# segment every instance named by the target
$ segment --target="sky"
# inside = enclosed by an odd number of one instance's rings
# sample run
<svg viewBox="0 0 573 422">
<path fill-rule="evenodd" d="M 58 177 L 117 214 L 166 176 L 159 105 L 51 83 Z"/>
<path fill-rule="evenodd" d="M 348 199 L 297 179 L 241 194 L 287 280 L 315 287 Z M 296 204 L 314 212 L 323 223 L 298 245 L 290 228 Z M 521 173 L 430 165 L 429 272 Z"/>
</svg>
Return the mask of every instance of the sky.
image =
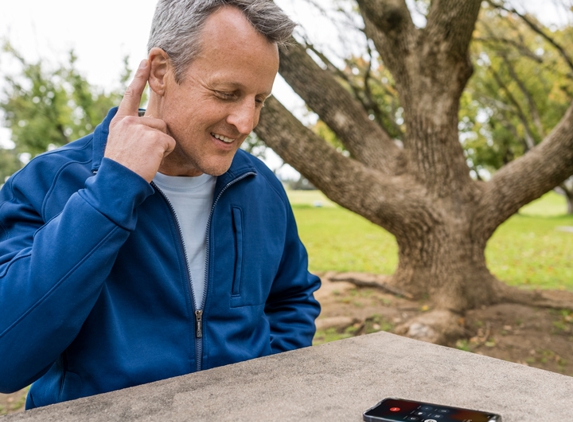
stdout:
<svg viewBox="0 0 573 422">
<path fill-rule="evenodd" d="M 64 62 L 70 49 L 74 49 L 78 58 L 77 66 L 86 76 L 90 83 L 110 89 L 117 85 L 122 68 L 122 60 L 127 54 L 132 70 L 146 55 L 146 44 L 156 0 L 102 0 L 96 1 L 60 0 L 0 0 L 0 41 L 6 37 L 26 59 L 32 61 L 42 58 L 49 58 L 55 63 Z M 341 41 L 331 22 L 319 15 L 317 9 L 310 6 L 304 0 L 275 0 L 292 19 L 299 24 L 316 45 L 333 45 L 332 40 Z M 304 104 L 279 76 L 272 93 L 301 119 L 304 114 Z M 547 22 L 556 22 L 562 18 L 549 3 L 553 0 L 520 0 L 541 19 Z M 10 69 L 15 65 L 4 59 L 0 63 L 0 73 Z M 0 128 L 0 143 L 5 143 L 9 138 L 9 131 Z M 275 169 L 281 162 L 274 156 L 266 164 Z M 324 5 L 332 6 L 332 0 L 313 0 Z M 287 167 L 285 175 L 294 175 Z"/>
<path fill-rule="evenodd" d="M 20 0 L 16 1 L 0 0 L 0 37 L 7 37 L 26 58 L 51 57 L 65 57 L 65 53 L 73 47 L 79 58 L 78 66 L 85 70 L 91 82 L 103 86 L 109 85 L 111 81 L 117 80 L 122 64 L 122 58 L 127 54 L 130 58 L 130 63 L 133 68 L 146 56 L 146 45 L 156 0 L 100 0 L 96 2 L 82 2 L 75 0 Z M 293 0 L 277 0 L 295 21 L 302 21 L 305 27 L 317 26 L 316 18 L 309 18 L 309 13 L 301 13 L 299 5 L 293 7 Z M 305 11 L 313 11 L 307 7 Z M 323 31 L 323 26 L 318 32 Z"/>
</svg>

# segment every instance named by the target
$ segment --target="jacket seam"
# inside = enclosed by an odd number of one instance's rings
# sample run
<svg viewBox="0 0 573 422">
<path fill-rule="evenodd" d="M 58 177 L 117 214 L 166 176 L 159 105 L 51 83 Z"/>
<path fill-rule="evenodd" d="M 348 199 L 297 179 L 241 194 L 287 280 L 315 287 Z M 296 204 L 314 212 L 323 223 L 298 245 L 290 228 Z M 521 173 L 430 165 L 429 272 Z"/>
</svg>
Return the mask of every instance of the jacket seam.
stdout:
<svg viewBox="0 0 573 422">
<path fill-rule="evenodd" d="M 55 174 L 49 189 L 47 191 L 41 206 L 41 214 L 43 218 L 45 214 L 45 209 L 47 206 L 48 201 L 53 193 L 56 186 L 57 182 L 60 177 L 62 173 L 68 166 L 76 164 L 84 165 L 89 163 L 92 160 L 88 160 L 84 161 L 73 161 L 65 163 L 59 169 Z"/>
<path fill-rule="evenodd" d="M 85 161 L 73 161 L 64 163 L 57 171 L 42 203 L 39 216 L 44 217 L 46 204 L 55 187 L 57 180 L 60 176 L 62 171 L 68 166 L 74 164 L 87 164 L 92 161 L 89 159 Z M 21 169 L 12 175 L 4 187 L 8 189 L 10 193 L 10 198 L 0 203 L 0 214 L 3 207 L 7 203 L 13 204 L 17 203 L 14 193 L 14 180 L 22 173 Z M 47 155 L 52 155 L 62 151 L 57 150 L 46 152 L 32 159 L 32 161 L 36 160 Z M 0 229 L 6 234 L 8 231 L 4 224 L 0 220 Z M 90 143 L 85 143 L 87 145 L 78 150 L 87 149 Z M 26 203 L 28 205 L 32 204 Z"/>
<path fill-rule="evenodd" d="M 267 183 L 279 198 L 285 207 L 290 206 L 285 200 L 285 193 L 280 190 L 274 186 L 273 181 L 268 178 L 264 173 L 265 172 L 260 172 L 260 174 L 264 177 L 267 182 Z"/>
<path fill-rule="evenodd" d="M 101 245 L 106 242 L 119 227 L 116 226 L 97 244 L 92 249 L 88 254 L 84 255 L 84 258 L 81 260 L 72 268 L 51 288 L 39 299 L 32 305 L 4 331 L 5 332 L 0 333 L 0 339 L 8 333 L 16 326 L 27 316 L 39 306 L 48 298 L 93 254 L 99 247 Z M 30 256 L 31 254 L 26 255 Z"/>
<path fill-rule="evenodd" d="M 10 260 L 7 264 L 5 269 L 0 273 L 0 280 L 5 277 L 5 276 L 13 264 L 21 259 L 31 256 L 31 252 L 20 255 L 21 256 L 16 256 Z"/>
<path fill-rule="evenodd" d="M 65 156 L 67 152 L 80 151 L 86 150 L 91 147 L 93 140 L 90 140 L 84 145 L 80 148 L 72 150 L 72 149 L 62 149 L 60 148 L 42 153 L 32 158 L 26 167 L 35 161 L 47 156 L 56 154 Z M 23 168 L 16 172 L 10 177 L 9 181 L 11 181 L 17 177 L 22 173 Z M 91 136 L 93 137 L 93 134 L 81 138 L 67 145 L 70 145 Z M 13 195 L 13 183 L 10 183 L 10 190 Z M 87 163 L 91 161 L 91 159 L 88 159 Z M 77 162 L 76 160 L 72 162 Z M 66 146 L 62 147 L 65 148 Z"/>
</svg>

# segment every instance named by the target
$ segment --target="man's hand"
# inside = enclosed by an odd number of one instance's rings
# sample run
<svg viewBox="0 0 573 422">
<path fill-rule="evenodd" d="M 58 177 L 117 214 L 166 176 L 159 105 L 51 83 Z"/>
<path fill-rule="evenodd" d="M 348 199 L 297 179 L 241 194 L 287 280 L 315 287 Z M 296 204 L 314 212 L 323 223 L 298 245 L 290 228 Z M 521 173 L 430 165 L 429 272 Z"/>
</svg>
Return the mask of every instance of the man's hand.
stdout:
<svg viewBox="0 0 573 422">
<path fill-rule="evenodd" d="M 143 60 L 140 65 L 133 80 L 127 89 L 119 106 L 118 111 L 110 124 L 110 130 L 104 156 L 117 162 L 133 171 L 151 183 L 163 159 L 172 152 L 176 144 L 175 140 L 167 134 L 167 127 L 163 120 L 152 117 L 139 117 L 138 113 L 140 101 L 150 73 L 150 66 L 147 60 Z"/>
</svg>

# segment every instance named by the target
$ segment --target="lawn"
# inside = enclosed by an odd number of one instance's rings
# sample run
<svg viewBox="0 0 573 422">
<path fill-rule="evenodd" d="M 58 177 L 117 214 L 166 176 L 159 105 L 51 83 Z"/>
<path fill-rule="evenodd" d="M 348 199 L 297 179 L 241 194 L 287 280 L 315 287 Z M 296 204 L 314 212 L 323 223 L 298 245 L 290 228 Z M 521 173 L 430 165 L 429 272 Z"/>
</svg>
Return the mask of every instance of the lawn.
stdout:
<svg viewBox="0 0 573 422">
<path fill-rule="evenodd" d="M 519 214 L 515 215 L 498 228 L 486 247 L 486 256 L 490 270 L 499 278 L 511 285 L 528 286 L 540 288 L 573 290 L 573 233 L 562 228 L 573 227 L 573 216 L 565 216 L 566 206 L 564 198 L 552 192 L 521 209 Z M 332 203 L 317 191 L 289 191 L 301 238 L 308 248 L 311 271 L 354 271 L 385 274 L 391 274 L 397 266 L 397 247 L 394 236 L 363 218 Z"/>
</svg>

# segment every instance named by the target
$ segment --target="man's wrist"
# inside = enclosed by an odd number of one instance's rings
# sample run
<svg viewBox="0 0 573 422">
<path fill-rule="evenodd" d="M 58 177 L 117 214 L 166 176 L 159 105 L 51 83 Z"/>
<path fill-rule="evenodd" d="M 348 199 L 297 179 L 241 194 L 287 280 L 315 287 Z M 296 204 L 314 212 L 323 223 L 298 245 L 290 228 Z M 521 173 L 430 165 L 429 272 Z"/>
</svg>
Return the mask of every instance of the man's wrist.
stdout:
<svg viewBox="0 0 573 422">
<path fill-rule="evenodd" d="M 117 162 L 107 158 L 103 158 L 97 174 L 86 181 L 86 189 L 80 192 L 81 196 L 96 209 L 118 225 L 128 230 L 134 230 L 136 222 L 136 209 L 147 197 L 155 192 L 148 182 L 136 173 Z"/>
</svg>

